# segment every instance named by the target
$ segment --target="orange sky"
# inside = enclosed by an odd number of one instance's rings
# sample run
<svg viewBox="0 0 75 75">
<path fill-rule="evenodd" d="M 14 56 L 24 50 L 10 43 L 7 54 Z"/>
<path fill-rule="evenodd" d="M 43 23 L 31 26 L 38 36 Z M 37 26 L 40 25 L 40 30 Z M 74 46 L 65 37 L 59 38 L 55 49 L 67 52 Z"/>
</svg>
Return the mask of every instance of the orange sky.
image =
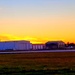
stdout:
<svg viewBox="0 0 75 75">
<path fill-rule="evenodd" d="M 33 0 L 30 0 L 30 2 L 28 1 L 21 0 L 17 1 L 13 0 L 9 1 L 11 0 L 6 1 L 4 0 L 3 1 L 1 0 L 0 3 L 0 39 L 1 41 L 10 40 L 29 40 L 33 43 L 40 43 L 45 42 L 49 40 L 61 40 L 65 42 L 75 42 L 75 32 L 74 34 L 75 28 L 75 1 L 73 0 L 60 0 L 62 1 L 56 0 L 35 0 L 37 1 Z"/>
</svg>

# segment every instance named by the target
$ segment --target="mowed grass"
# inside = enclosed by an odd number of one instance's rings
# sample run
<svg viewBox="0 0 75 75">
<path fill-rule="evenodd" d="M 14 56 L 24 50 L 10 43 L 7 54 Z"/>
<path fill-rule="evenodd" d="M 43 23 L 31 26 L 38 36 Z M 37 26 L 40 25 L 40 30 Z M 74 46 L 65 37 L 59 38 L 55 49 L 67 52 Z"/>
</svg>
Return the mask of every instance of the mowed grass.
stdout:
<svg viewBox="0 0 75 75">
<path fill-rule="evenodd" d="M 20 71 L 18 72 L 23 71 L 32 71 L 30 70 L 34 71 L 32 70 L 39 71 L 49 71 L 54 72 L 52 71 L 57 72 L 59 69 L 60 71 L 64 69 L 65 70 L 71 71 L 75 71 L 75 52 L 61 52 L 63 53 L 60 52 L 58 53 L 31 53 L 17 54 L 0 54 L 0 72 L 3 72 L 1 71 L 5 72 L 6 69 L 6 72 L 10 72 L 12 69 L 12 73 L 13 72 L 17 71 L 16 72 Z"/>
</svg>

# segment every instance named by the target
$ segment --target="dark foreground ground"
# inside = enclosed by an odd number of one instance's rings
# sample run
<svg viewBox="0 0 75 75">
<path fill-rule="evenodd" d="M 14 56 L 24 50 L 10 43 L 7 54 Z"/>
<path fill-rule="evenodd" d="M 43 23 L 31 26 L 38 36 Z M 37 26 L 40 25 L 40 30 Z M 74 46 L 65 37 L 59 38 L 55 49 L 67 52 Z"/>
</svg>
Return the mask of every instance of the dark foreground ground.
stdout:
<svg viewBox="0 0 75 75">
<path fill-rule="evenodd" d="M 75 75 L 75 52 L 48 52 L 50 53 L 46 52 L 48 53 L 31 53 L 15 54 L 0 54 L 0 75 Z"/>
</svg>

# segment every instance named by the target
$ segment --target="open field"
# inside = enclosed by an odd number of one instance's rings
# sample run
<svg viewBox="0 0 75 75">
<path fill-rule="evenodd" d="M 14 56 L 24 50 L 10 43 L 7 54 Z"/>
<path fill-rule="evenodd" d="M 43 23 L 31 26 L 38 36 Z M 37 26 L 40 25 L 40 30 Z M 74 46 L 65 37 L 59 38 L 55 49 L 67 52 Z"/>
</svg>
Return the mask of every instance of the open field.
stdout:
<svg viewBox="0 0 75 75">
<path fill-rule="evenodd" d="M 15 73 L 15 75 L 18 71 L 19 72 L 25 73 L 23 72 L 27 73 L 26 75 L 29 75 L 28 72 L 32 73 L 32 72 L 36 73 L 40 73 L 41 72 L 45 74 L 44 72 L 46 71 L 48 73 L 53 73 L 57 72 L 58 74 L 61 73 L 61 74 L 62 75 L 62 73 L 67 73 L 71 72 L 72 74 L 70 75 L 74 75 L 73 74 L 75 75 L 75 72 L 74 73 L 75 69 L 75 52 L 59 52 L 55 53 L 51 52 L 49 53 L 32 53 L 18 54 L 0 54 L 0 74 L 5 73 L 13 73 L 11 74 Z M 24 75 L 26 74 L 22 74 Z M 35 73 L 34 75 L 36 75 Z M 19 75 L 20 73 L 18 74 Z"/>
</svg>

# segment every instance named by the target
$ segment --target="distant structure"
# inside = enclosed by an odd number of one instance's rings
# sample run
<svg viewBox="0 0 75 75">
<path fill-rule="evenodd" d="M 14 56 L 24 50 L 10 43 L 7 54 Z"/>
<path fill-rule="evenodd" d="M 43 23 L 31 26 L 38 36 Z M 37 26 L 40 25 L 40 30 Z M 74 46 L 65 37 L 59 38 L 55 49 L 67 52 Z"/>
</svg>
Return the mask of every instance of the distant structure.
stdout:
<svg viewBox="0 0 75 75">
<path fill-rule="evenodd" d="M 67 43 L 66 46 L 67 49 L 75 49 L 75 43 Z"/>
<path fill-rule="evenodd" d="M 0 42 L 0 50 L 28 50 L 32 49 L 32 43 L 31 45 L 30 41 L 26 41 L 20 40 L 22 41 L 8 41 Z"/>
<path fill-rule="evenodd" d="M 45 43 L 45 48 L 48 49 L 64 49 L 65 47 L 65 43 L 62 41 L 47 41 L 49 42 Z"/>
</svg>

